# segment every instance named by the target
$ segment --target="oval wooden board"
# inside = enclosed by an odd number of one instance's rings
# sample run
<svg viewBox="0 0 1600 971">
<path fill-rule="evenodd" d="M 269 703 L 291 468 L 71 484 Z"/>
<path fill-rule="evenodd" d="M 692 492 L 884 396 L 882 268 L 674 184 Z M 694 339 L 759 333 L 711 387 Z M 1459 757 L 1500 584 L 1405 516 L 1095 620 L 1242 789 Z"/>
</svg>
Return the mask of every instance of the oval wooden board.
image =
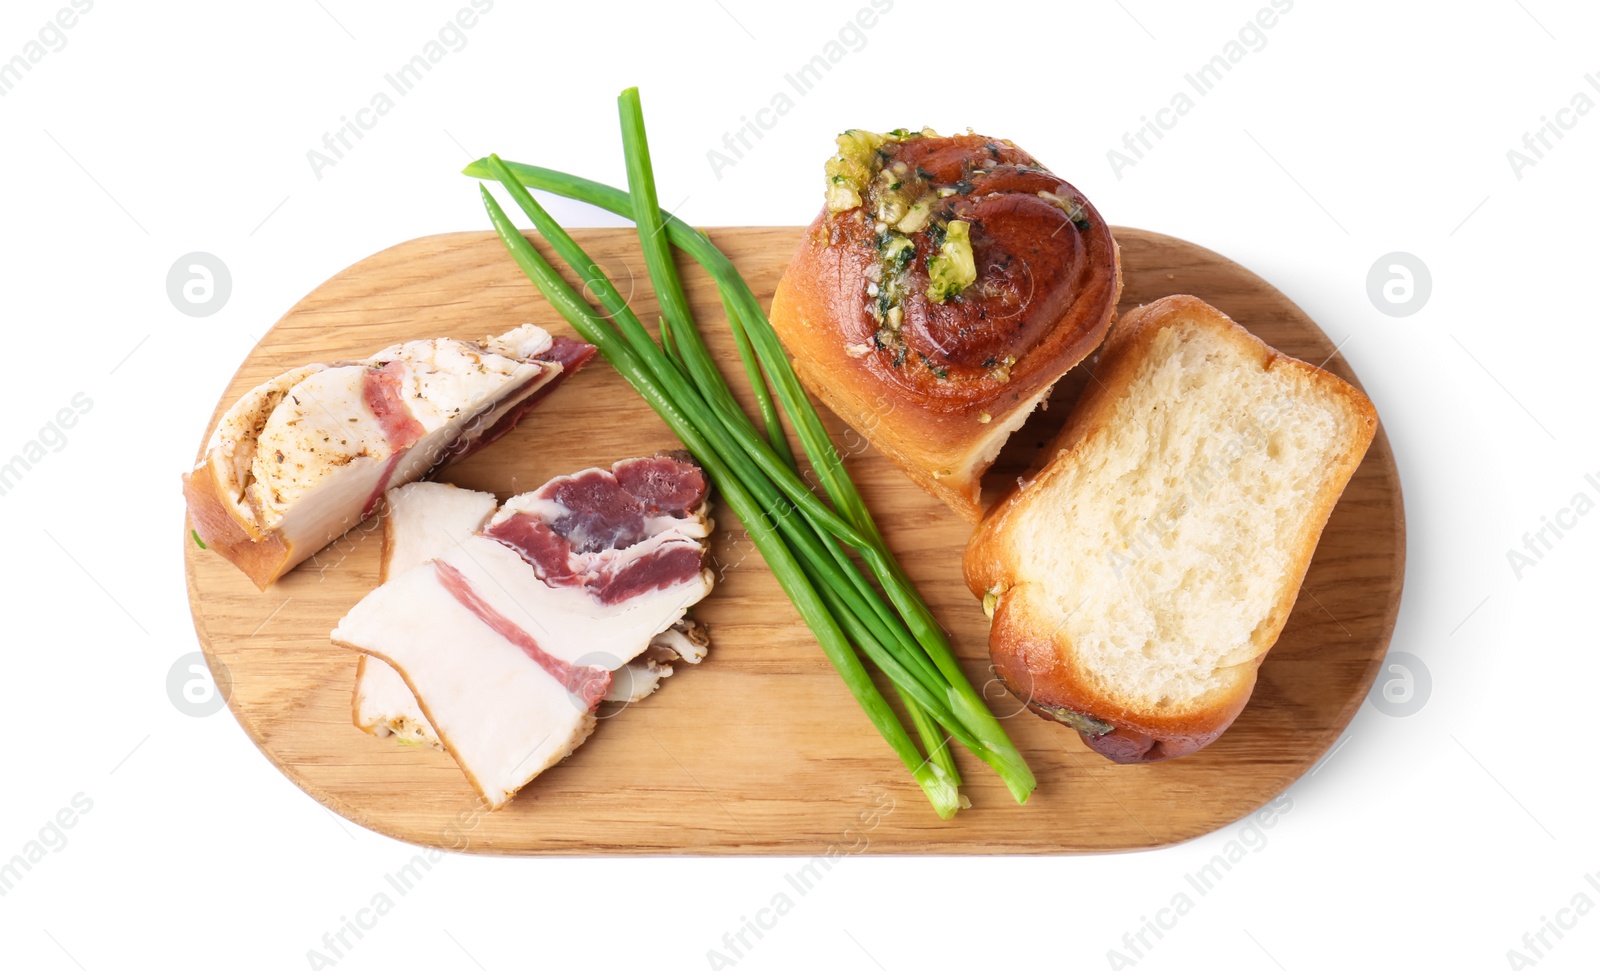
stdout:
<svg viewBox="0 0 1600 971">
<path fill-rule="evenodd" d="M 184 530 L 188 590 L 199 638 L 220 683 L 231 680 L 230 708 L 257 745 L 293 781 L 331 809 L 364 826 L 407 842 L 489 853 L 1054 853 L 1151 847 L 1189 839 L 1238 820 L 1286 788 L 1325 752 L 1361 704 L 1387 648 L 1400 600 L 1405 540 L 1399 481 L 1388 441 L 1381 430 L 1329 522 L 1296 606 L 1244 713 L 1218 742 L 1190 758 L 1141 766 L 1117 766 L 1088 751 L 1074 734 L 1023 711 L 987 671 L 985 617 L 961 580 L 960 559 L 969 528 L 826 414 L 854 477 L 895 548 L 1039 778 L 1038 790 L 1026 805 L 1015 805 L 993 774 L 964 751 L 958 756 L 973 808 L 941 822 L 855 704 L 729 511 L 719 504 L 712 563 L 718 588 L 694 613 L 713 628 L 713 652 L 699 667 L 680 669 L 654 696 L 610 715 L 572 758 L 535 780 L 504 810 L 487 814 L 448 755 L 366 735 L 351 725 L 355 655 L 332 646 L 327 636 L 342 614 L 375 585 L 381 533 L 375 520 L 357 528 L 263 594 L 218 555 L 198 550 Z M 571 333 L 516 268 L 492 233 L 438 235 L 403 243 L 346 269 L 301 301 L 262 340 L 236 374 L 217 412 L 250 387 L 296 364 L 361 357 L 396 341 L 433 336 L 476 338 L 530 320 L 556 333 Z M 444 472 L 442 479 L 507 497 L 554 476 L 678 445 L 668 430 L 604 361 L 598 358 L 503 441 Z M 1293 303 L 1260 278 L 1214 253 L 1168 236 L 1118 229 L 1126 281 L 1122 309 L 1172 293 L 1189 292 L 1212 302 L 1274 346 L 1356 381 L 1328 338 Z M 800 237 L 800 228 L 734 228 L 711 232 L 766 302 Z M 632 229 L 595 229 L 574 234 L 648 322 L 657 315 Z M 996 484 L 1018 474 L 1062 419 L 1083 378 L 1067 379 L 1053 406 L 1015 435 L 993 477 Z M 714 288 L 698 268 L 684 267 L 690 299 L 713 350 L 735 363 Z"/>
</svg>

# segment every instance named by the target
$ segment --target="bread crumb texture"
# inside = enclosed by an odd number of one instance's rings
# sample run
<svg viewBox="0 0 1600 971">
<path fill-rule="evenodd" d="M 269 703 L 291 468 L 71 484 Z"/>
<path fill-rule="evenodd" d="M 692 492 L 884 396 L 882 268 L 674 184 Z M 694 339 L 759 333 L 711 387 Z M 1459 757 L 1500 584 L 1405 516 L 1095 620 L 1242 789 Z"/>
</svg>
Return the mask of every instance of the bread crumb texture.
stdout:
<svg viewBox="0 0 1600 971">
<path fill-rule="evenodd" d="M 1237 679 L 1232 667 L 1251 661 L 1270 647 L 1276 632 L 1258 638 L 1296 569 L 1296 551 L 1321 524 L 1306 517 L 1360 421 L 1341 400 L 1316 384 L 1311 371 L 1246 343 L 1214 328 L 1181 319 L 1159 331 L 1125 393 L 1095 431 L 1059 460 L 1060 476 L 1038 500 L 1027 503 L 1016 529 L 1024 582 L 1036 581 L 1035 594 L 1048 589 L 1055 621 L 1096 687 L 1155 710 L 1176 711 Z"/>
</svg>

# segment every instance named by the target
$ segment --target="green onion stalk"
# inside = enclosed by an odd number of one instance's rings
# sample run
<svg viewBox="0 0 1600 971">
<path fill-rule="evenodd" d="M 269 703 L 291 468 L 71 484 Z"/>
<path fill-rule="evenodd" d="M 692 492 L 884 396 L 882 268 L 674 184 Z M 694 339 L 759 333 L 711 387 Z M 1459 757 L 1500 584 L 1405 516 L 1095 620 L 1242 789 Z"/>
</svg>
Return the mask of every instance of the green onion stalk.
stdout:
<svg viewBox="0 0 1600 971">
<path fill-rule="evenodd" d="M 619 99 L 630 192 L 549 169 L 485 158 L 468 165 L 465 175 L 499 181 L 561 260 L 581 276 L 606 313 L 602 315 L 576 293 L 512 222 L 485 187 L 480 190 L 491 220 L 514 259 L 554 308 L 622 374 L 705 467 L 857 701 L 943 818 L 961 806 L 960 780 L 945 733 L 993 767 L 1018 802 L 1024 802 L 1036 783 L 1024 760 L 964 674 L 944 633 L 890 551 L 789 362 L 758 300 L 724 254 L 705 236 L 659 208 L 637 89 L 628 89 Z M 661 311 L 659 346 L 597 266 L 528 192 L 529 187 L 586 202 L 634 220 Z M 673 245 L 695 259 L 715 280 L 762 426 L 759 430 L 739 406 L 695 324 L 670 252 Z M 857 656 L 857 649 L 889 678 L 927 754 L 921 754 Z M 818 497 L 802 479 L 778 410 L 790 420 L 831 504 Z M 884 594 L 879 595 L 845 550 L 853 548 Z"/>
</svg>

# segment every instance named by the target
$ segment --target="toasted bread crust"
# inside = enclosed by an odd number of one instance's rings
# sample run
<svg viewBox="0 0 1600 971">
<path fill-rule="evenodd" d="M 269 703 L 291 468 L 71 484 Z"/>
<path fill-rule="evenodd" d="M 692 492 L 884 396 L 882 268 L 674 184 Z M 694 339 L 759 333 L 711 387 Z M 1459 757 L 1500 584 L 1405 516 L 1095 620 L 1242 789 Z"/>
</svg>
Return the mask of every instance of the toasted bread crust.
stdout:
<svg viewBox="0 0 1600 971">
<path fill-rule="evenodd" d="M 1277 352 L 1198 298 L 1182 295 L 1165 298 L 1126 314 L 1102 349 L 1095 382 L 1080 400 L 1050 450 L 1055 458 L 996 505 L 969 543 L 962 562 L 968 586 L 977 597 L 995 596 L 989 653 L 999 675 L 1036 713 L 1077 727 L 1090 747 L 1117 762 L 1152 761 L 1191 753 L 1215 740 L 1243 710 L 1255 685 L 1257 669 L 1286 623 L 1327 519 L 1376 432 L 1377 416 L 1366 396 L 1335 376 Z M 1329 474 L 1304 514 L 1305 535 L 1287 566 L 1283 590 L 1253 636 L 1254 656 L 1233 666 L 1230 682 L 1173 711 L 1160 711 L 1102 688 L 1079 664 L 1076 651 L 1053 613 L 1049 594 L 1036 582 L 1016 583 L 1019 513 L 1053 488 L 1063 469 L 1096 437 L 1117 434 L 1114 419 L 1116 404 L 1127 393 L 1162 329 L 1180 322 L 1194 322 L 1223 333 L 1266 369 L 1288 368 L 1302 375 L 1324 394 L 1340 400 L 1355 419 L 1357 432 L 1328 464 Z M 1086 726 L 1082 715 L 1101 724 Z"/>
<path fill-rule="evenodd" d="M 218 553 L 238 567 L 260 590 L 264 590 L 284 572 L 291 553 L 278 532 L 270 533 L 258 539 L 249 534 L 219 495 L 212 462 L 204 462 L 192 472 L 183 474 L 183 491 L 193 529 L 208 548 Z"/>
</svg>

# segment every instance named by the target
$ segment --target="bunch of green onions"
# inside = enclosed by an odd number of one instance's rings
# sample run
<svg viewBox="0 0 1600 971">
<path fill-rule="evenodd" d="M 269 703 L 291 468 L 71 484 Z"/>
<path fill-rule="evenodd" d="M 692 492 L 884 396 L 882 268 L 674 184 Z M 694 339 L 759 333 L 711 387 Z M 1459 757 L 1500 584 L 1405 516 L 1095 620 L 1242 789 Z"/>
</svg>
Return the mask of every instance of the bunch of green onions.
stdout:
<svg viewBox="0 0 1600 971">
<path fill-rule="evenodd" d="M 493 155 L 467 166 L 465 175 L 499 181 L 560 258 L 581 278 L 601 309 L 585 301 L 526 239 L 484 185 L 479 188 L 495 229 L 520 267 L 554 308 L 640 393 L 707 471 L 864 711 L 945 819 L 966 804 L 948 742 L 952 738 L 994 769 L 1020 804 L 1037 784 L 1023 758 L 965 675 L 941 628 L 890 552 L 755 296 L 723 253 L 705 236 L 659 208 L 637 88 L 619 96 L 629 192 L 549 169 L 505 162 Z M 658 345 L 602 271 L 529 193 L 531 188 L 578 200 L 633 219 L 661 311 Z M 762 428 L 739 406 L 696 327 L 673 261 L 672 245 L 696 260 L 715 279 L 746 377 L 754 390 Z M 828 499 L 817 496 L 802 478 L 778 412 L 782 406 Z M 863 664 L 863 656 L 888 678 L 922 744 L 919 749 Z"/>
</svg>

